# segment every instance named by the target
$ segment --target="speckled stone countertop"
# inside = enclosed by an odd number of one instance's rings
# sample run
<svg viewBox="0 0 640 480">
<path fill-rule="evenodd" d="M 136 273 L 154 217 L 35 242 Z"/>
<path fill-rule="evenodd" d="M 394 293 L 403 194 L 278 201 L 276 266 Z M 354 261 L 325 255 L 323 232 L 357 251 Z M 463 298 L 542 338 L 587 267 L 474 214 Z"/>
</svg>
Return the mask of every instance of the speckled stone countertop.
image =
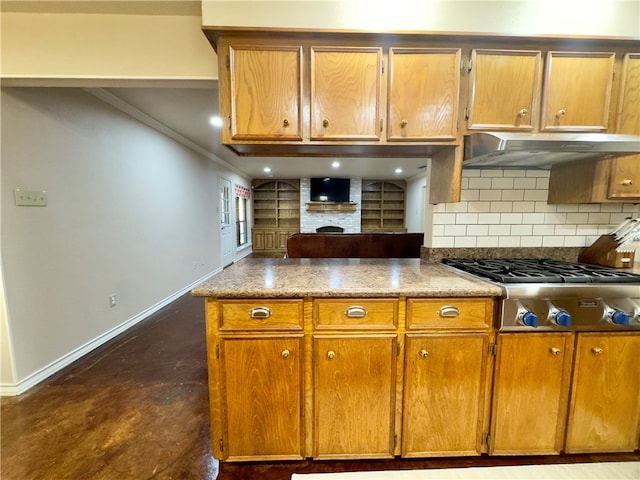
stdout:
<svg viewBox="0 0 640 480">
<path fill-rule="evenodd" d="M 441 264 L 424 262 L 419 259 L 293 259 L 246 258 L 196 287 L 191 292 L 193 296 L 210 297 L 243 298 L 340 297 L 382 297 L 405 296 L 428 297 L 463 297 L 496 296 L 501 294 L 500 287 L 485 281 L 475 279 Z"/>
</svg>

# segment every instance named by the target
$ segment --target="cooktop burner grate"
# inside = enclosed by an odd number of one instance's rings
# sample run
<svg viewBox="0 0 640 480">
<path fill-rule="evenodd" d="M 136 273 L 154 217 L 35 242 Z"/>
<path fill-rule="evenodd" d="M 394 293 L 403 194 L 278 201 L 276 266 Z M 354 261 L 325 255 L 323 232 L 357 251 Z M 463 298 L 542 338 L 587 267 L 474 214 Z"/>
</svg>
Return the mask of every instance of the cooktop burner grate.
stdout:
<svg viewBox="0 0 640 480">
<path fill-rule="evenodd" d="M 548 259 L 484 259 L 460 258 L 458 259 L 443 259 L 443 263 L 464 271 L 501 283 L 636 283 L 640 283 L 640 275 L 616 269 L 578 263 L 574 263 Z"/>
</svg>

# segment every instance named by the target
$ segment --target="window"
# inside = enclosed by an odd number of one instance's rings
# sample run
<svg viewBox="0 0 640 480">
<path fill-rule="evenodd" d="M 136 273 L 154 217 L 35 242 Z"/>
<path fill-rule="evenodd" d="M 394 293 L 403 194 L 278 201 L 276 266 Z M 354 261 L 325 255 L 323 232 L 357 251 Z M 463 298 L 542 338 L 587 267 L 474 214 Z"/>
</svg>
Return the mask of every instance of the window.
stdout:
<svg viewBox="0 0 640 480">
<path fill-rule="evenodd" d="M 236 185 L 235 187 L 236 201 L 236 218 L 237 246 L 239 247 L 248 243 L 248 232 L 247 211 L 247 207 L 249 196 L 249 191 L 247 188 Z"/>
</svg>

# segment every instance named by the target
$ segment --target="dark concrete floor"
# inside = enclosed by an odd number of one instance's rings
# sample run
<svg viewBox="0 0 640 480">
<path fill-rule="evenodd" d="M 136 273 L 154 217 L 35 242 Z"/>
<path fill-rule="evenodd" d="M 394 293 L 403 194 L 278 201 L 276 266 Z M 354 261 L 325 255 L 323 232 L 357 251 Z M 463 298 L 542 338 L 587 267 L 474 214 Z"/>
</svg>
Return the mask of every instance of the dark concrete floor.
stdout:
<svg viewBox="0 0 640 480">
<path fill-rule="evenodd" d="M 292 473 L 433 468 L 603 461 L 640 461 L 640 453 L 538 457 L 489 457 L 336 462 L 281 462 L 219 465 L 210 455 L 210 446 L 204 314 L 203 299 L 184 296 L 21 396 L 2 398 L 0 416 L 0 479 L 5 480 L 143 480 L 148 479 L 289 480 Z"/>
</svg>

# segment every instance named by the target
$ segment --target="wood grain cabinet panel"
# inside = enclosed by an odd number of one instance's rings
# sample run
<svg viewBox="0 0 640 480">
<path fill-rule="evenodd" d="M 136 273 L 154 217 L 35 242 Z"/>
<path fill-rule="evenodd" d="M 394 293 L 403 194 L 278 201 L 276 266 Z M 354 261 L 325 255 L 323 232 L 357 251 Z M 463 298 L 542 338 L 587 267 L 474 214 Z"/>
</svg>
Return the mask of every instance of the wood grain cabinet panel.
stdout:
<svg viewBox="0 0 640 480">
<path fill-rule="evenodd" d="M 480 455 L 482 448 L 483 420 L 489 334 L 408 334 L 406 338 L 402 453 L 404 457 L 451 456 L 456 455 Z"/>
<path fill-rule="evenodd" d="M 640 53 L 629 53 L 624 56 L 618 115 L 618 119 L 617 132 L 623 134 L 633 134 L 640 135 Z"/>
<path fill-rule="evenodd" d="M 302 139 L 302 46 L 280 46 L 230 45 L 229 56 L 231 108 L 230 116 L 231 138 L 235 140 L 281 140 L 294 141 Z"/>
<path fill-rule="evenodd" d="M 461 50 L 452 48 L 446 49 L 427 49 L 389 48 L 389 81 L 387 138 L 391 141 L 420 141 L 455 140 L 457 135 L 457 127 L 459 96 Z"/>
<path fill-rule="evenodd" d="M 382 48 L 350 47 L 311 47 L 311 89 L 310 93 L 311 117 L 310 127 L 312 140 L 355 140 L 378 141 L 381 133 L 380 120 L 382 85 Z"/>
<path fill-rule="evenodd" d="M 303 340 L 301 335 L 252 338 L 226 338 L 221 341 L 221 376 L 223 384 L 223 402 L 225 411 L 224 436 L 220 440 L 223 459 L 228 461 L 267 460 L 299 460 L 303 458 L 304 432 L 302 419 L 303 405 Z"/>
<path fill-rule="evenodd" d="M 541 51 L 474 49 L 471 53 L 469 68 L 470 76 L 469 88 L 470 86 L 467 125 L 467 130 L 533 131 L 537 126 L 537 119 L 539 112 L 540 93 L 542 74 Z"/>
<path fill-rule="evenodd" d="M 640 412 L 640 335 L 636 334 L 608 333 L 578 333 L 568 419 L 566 446 L 567 453 L 632 451 L 638 448 Z"/>
<path fill-rule="evenodd" d="M 615 55 L 613 52 L 571 52 L 549 51 L 547 55 L 542 104 L 541 131 L 573 131 L 578 132 L 583 131 L 604 132 L 608 130 Z"/>
<path fill-rule="evenodd" d="M 374 334 L 368 335 L 347 334 L 341 335 L 314 335 L 313 346 L 314 390 L 314 440 L 313 457 L 318 459 L 392 458 L 394 450 L 394 434 L 397 338 L 396 334 Z"/>
<path fill-rule="evenodd" d="M 499 455 L 540 455 L 559 454 L 563 447 L 569 383 L 572 360 L 573 335 L 569 333 L 552 333 L 548 334 L 528 333 L 499 334 L 494 385 L 489 453 Z"/>
</svg>

